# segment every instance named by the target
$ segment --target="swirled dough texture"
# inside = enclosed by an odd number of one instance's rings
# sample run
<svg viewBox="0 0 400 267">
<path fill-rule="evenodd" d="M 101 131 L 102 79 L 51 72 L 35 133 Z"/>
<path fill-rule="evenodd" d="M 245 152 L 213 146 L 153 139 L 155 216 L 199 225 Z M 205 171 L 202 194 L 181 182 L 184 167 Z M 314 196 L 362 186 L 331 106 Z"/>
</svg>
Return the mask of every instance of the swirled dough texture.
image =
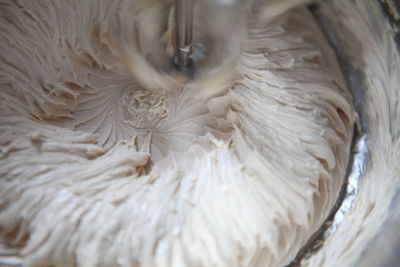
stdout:
<svg viewBox="0 0 400 267">
<path fill-rule="evenodd" d="M 203 98 L 200 93 L 211 83 L 185 82 L 171 75 L 161 75 L 152 87 L 137 77 L 143 77 L 143 69 L 151 69 L 145 62 L 152 60 L 152 34 L 162 35 L 165 27 L 154 22 L 168 16 L 168 4 L 146 1 L 73 0 L 65 1 L 1 1 L 0 6 L 1 17 L 0 26 L 0 115 L 1 144 L 0 190 L 0 263 L 29 266 L 278 266 L 289 263 L 314 232 L 319 228 L 334 204 L 345 175 L 354 120 L 352 105 L 334 55 L 307 9 L 296 9 L 272 19 L 254 16 L 248 23 L 245 37 L 240 42 L 241 51 L 233 68 L 234 74 L 227 83 L 214 85 L 216 93 Z"/>
</svg>

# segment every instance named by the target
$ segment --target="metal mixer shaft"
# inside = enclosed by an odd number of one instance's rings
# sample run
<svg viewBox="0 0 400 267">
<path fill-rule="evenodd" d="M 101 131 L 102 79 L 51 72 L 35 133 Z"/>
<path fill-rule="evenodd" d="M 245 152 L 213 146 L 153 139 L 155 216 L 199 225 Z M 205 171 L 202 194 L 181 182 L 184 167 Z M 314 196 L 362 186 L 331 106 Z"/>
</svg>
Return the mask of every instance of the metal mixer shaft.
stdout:
<svg viewBox="0 0 400 267">
<path fill-rule="evenodd" d="M 184 71 L 190 69 L 192 62 L 192 53 L 193 31 L 193 0 L 175 0 L 175 46 L 176 50 L 175 55 L 174 62 L 177 68 Z"/>
</svg>

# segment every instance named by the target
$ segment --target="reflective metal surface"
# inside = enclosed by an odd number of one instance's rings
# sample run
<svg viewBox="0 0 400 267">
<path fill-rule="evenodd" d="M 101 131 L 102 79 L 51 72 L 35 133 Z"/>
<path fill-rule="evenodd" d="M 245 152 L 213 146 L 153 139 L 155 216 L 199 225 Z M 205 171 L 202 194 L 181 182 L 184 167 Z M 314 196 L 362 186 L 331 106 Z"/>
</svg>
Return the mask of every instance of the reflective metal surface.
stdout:
<svg viewBox="0 0 400 267">
<path fill-rule="evenodd" d="M 184 71 L 187 69 L 189 69 L 192 62 L 192 53 L 193 31 L 193 0 L 175 0 L 175 38 L 175 42 L 176 52 L 174 62 L 180 70 Z"/>
<path fill-rule="evenodd" d="M 400 7 L 400 1 L 392 0 L 327 0 L 319 5 L 311 5 L 311 9 L 336 53 L 348 86 L 353 96 L 353 102 L 359 117 L 359 126 L 361 134 L 356 140 L 350 164 L 350 171 L 341 198 L 339 197 L 338 205 L 318 233 L 313 236 L 307 246 L 299 254 L 291 266 L 321 266 L 321 258 L 324 262 L 323 266 L 391 267 L 400 266 L 400 194 L 399 190 L 400 172 Z"/>
<path fill-rule="evenodd" d="M 399 266 L 400 260 L 400 216 L 400 195 L 399 191 L 400 169 L 399 145 L 400 141 L 400 110 L 399 106 L 400 94 L 400 31 L 400 2 L 395 0 L 380 1 L 376 0 L 355 1 L 345 0 L 327 0 L 323 11 L 315 13 L 324 31 L 336 52 L 349 87 L 353 95 L 355 107 L 359 115 L 361 128 L 364 135 L 358 142 L 350 176 L 348 177 L 347 194 L 330 227 L 324 234 L 324 239 L 330 239 L 325 246 L 338 246 L 339 242 L 334 243 L 335 239 L 341 240 L 337 236 L 354 235 L 354 242 L 346 245 L 359 247 L 353 251 L 361 251 L 360 256 L 354 255 L 354 260 L 348 255 L 348 266 L 372 267 L 379 266 Z M 364 243 L 357 239 L 353 231 L 358 231 L 366 237 Z M 359 228 L 350 228 L 348 224 L 349 218 L 360 224 Z M 354 8 L 354 16 L 346 15 L 347 8 Z M 336 249 L 327 247 L 322 253 L 329 255 L 327 251 Z M 334 20 L 347 19 L 342 23 L 335 23 Z M 366 30 L 365 39 L 363 34 L 353 34 Z M 339 231 L 338 230 L 343 220 L 347 220 Z M 366 221 L 357 222 L 355 218 Z M 362 216 L 355 215 L 366 212 Z M 376 214 L 371 215 L 365 211 Z"/>
</svg>

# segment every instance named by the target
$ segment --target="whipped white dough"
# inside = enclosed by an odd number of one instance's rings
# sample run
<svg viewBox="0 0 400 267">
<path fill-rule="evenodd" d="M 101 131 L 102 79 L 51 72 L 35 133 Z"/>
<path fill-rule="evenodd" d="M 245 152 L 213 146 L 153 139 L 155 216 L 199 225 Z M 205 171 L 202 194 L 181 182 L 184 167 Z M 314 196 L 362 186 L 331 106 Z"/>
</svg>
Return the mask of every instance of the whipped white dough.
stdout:
<svg viewBox="0 0 400 267">
<path fill-rule="evenodd" d="M 164 34 L 171 4 L 152 1 L 4 1 L 0 2 L 1 17 L 0 28 L 0 115 L 1 144 L 0 187 L 0 263 L 32 266 L 281 266 L 289 263 L 314 232 L 319 228 L 336 201 L 344 176 L 347 164 L 355 114 L 335 57 L 313 18 L 305 8 L 268 16 L 262 12 L 249 21 L 244 38 L 240 38 L 240 54 L 229 70 L 229 80 L 217 79 L 186 82 L 178 76 L 158 73 L 148 62 L 157 54 L 159 42 L 151 42 Z M 202 94 L 206 85 L 213 89 L 213 93 Z"/>
</svg>

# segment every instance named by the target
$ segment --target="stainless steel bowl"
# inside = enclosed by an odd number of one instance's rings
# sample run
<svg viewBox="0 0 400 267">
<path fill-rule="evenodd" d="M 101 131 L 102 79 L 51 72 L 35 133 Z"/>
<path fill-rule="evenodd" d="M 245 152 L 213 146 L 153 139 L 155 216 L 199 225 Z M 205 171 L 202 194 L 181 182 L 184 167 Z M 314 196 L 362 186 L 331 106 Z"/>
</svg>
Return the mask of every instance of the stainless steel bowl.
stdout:
<svg viewBox="0 0 400 267">
<path fill-rule="evenodd" d="M 321 234 L 309 243 L 309 247 L 302 251 L 293 265 L 316 266 L 400 266 L 400 194 L 399 190 L 400 172 L 400 34 L 400 0 L 325 0 L 311 8 L 327 37 L 334 48 L 354 99 L 354 104 L 360 118 L 359 134 L 355 144 L 353 158 L 349 173 L 348 181 L 343 194 L 344 199 L 326 224 Z"/>
</svg>

